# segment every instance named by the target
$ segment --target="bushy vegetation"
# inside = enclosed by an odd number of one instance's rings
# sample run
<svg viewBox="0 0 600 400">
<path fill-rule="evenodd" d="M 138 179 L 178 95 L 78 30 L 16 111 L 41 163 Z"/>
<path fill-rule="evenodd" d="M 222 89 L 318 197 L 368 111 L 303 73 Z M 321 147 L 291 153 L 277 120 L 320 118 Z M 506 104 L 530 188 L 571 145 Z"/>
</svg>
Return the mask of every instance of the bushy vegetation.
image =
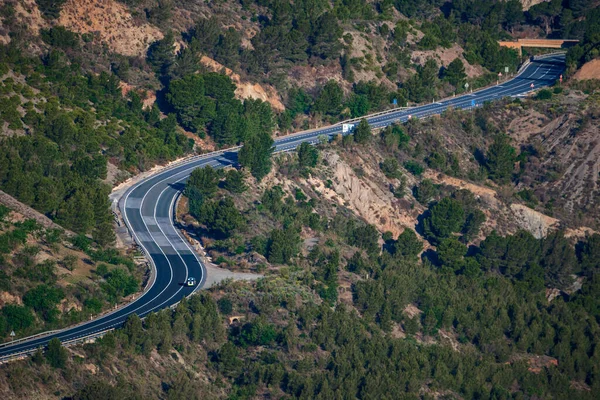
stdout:
<svg viewBox="0 0 600 400">
<path fill-rule="evenodd" d="M 207 350 L 209 356 L 202 362 L 207 374 L 223 380 L 228 395 L 249 399 L 259 392 L 277 396 L 327 398 L 336 393 L 344 397 L 412 398 L 425 389 L 442 391 L 466 398 L 483 397 L 593 398 L 598 385 L 594 372 L 597 357 L 593 351 L 598 341 L 597 308 L 592 288 L 597 286 L 596 279 L 587 282 L 580 293 L 556 298 L 549 305 L 543 288 L 552 282 L 541 277 L 548 263 L 567 260 L 564 251 L 552 256 L 545 249 L 560 247 L 561 234 L 538 241 L 522 231 L 508 237 L 490 236 L 467 256 L 465 246 L 451 237 L 437 249 L 441 265 L 417 262 L 415 257 L 422 249 L 413 232 L 407 229 L 395 242 L 392 252 L 385 250 L 375 258 L 356 253 L 346 261 L 338 252 L 317 246 L 306 259 L 311 269 L 286 279 L 259 281 L 260 294 L 248 292 L 245 286 L 227 288 L 227 296 L 217 301 L 206 291 L 180 303 L 174 311 L 164 310 L 141 321 L 133 315 L 121 330 L 108 334 L 97 343 L 85 347 L 86 359 L 104 362 L 115 355 L 143 365 L 155 352 L 167 356 L 176 349 L 185 357 L 194 357 L 198 345 Z M 361 280 L 352 286 L 354 311 L 329 294 L 344 264 L 353 273 L 369 272 L 370 279 Z M 188 388 L 186 398 L 198 398 L 208 393 L 199 389 L 193 376 L 175 374 L 170 384 L 153 386 L 145 382 L 138 390 L 144 393 L 171 393 Z M 596 234 L 575 249 L 566 243 L 575 266 L 588 273 L 599 270 L 587 263 L 598 253 L 600 240 Z M 295 280 L 299 277 L 318 280 L 317 291 L 324 302 L 298 301 L 303 286 Z M 62 360 L 59 343 L 54 343 L 46 358 L 55 368 L 75 369 L 74 361 Z M 74 397 L 83 398 L 93 388 L 107 393 L 113 390 L 111 385 L 94 381 L 83 384 Z M 243 321 L 224 327 L 224 314 L 247 313 Z M 545 361 L 536 368 L 529 363 L 541 354 L 557 360 L 556 364 Z M 401 328 L 407 338 L 394 338 L 389 332 Z M 451 336 L 459 351 L 440 341 Z M 410 315 L 404 307 L 418 305 L 418 314 Z M 424 337 L 439 343 L 421 344 Z"/>
<path fill-rule="evenodd" d="M 19 300 L 4 304 L 0 312 L 0 335 L 8 339 L 8 335 L 12 330 L 19 338 L 41 331 L 63 327 L 88 319 L 90 315 L 95 315 L 119 302 L 123 297 L 136 292 L 140 289 L 140 272 L 131 260 L 113 249 L 104 249 L 92 246 L 92 241 L 84 236 L 68 238 L 62 230 L 42 228 L 33 218 L 19 222 L 10 222 L 7 218 L 11 210 L 0 205 L 0 290 Z M 95 267 L 94 274 L 86 277 L 80 270 L 79 256 L 64 248 L 64 244 L 69 238 L 76 247 L 86 252 L 85 256 L 91 266 Z M 69 277 L 62 276 L 60 267 L 83 275 L 76 285 L 71 283 Z M 60 305 L 69 304 L 68 308 Z M 43 261 L 38 257 L 44 255 Z"/>
<path fill-rule="evenodd" d="M 274 127 L 273 117 L 269 104 L 258 100 L 247 99 L 243 103 L 234 97 L 235 86 L 229 77 L 215 73 L 208 73 L 203 75 L 195 74 L 186 75 L 179 79 L 170 80 L 169 90 L 166 96 L 167 100 L 177 115 L 179 123 L 185 128 L 204 137 L 206 131 L 221 145 L 231 145 L 246 141 L 262 132 L 270 135 Z"/>
<path fill-rule="evenodd" d="M 464 58 L 471 64 L 484 66 L 490 73 L 469 80 L 471 88 L 487 84 L 495 79 L 495 74 L 507 67 L 514 72 L 521 61 L 516 51 L 498 45 L 498 41 L 508 39 L 512 33 L 539 25 L 549 34 L 581 38 L 593 36 L 593 22 L 585 23 L 572 16 L 581 15 L 594 5 L 589 1 L 573 4 L 558 1 L 535 5 L 525 13 L 519 0 L 486 2 L 485 6 L 468 0 L 445 5 L 437 1 L 398 1 L 369 4 L 354 4 L 344 1 L 331 5 L 324 1 L 284 4 L 279 1 L 242 1 L 240 13 L 253 22 L 258 22 L 258 33 L 251 38 L 251 47 L 242 44 L 244 35 L 236 28 L 225 26 L 216 15 L 200 17 L 192 28 L 182 36 L 188 45 L 174 56 L 173 47 L 177 37 L 171 32 L 149 47 L 148 60 L 165 84 L 181 94 L 168 93 L 182 127 L 201 134 L 207 129 L 220 144 L 231 144 L 242 141 L 239 136 L 248 120 L 239 102 L 224 102 L 205 92 L 203 81 L 210 74 L 194 75 L 201 68 L 198 62 L 199 54 L 205 54 L 253 81 L 265 81 L 278 87 L 283 94 L 287 109 L 276 119 L 282 132 L 305 127 L 306 118 L 296 119 L 300 115 L 315 115 L 327 121 L 360 117 L 370 112 L 390 107 L 392 101 L 399 105 L 426 102 L 454 92 L 462 92 L 467 79 L 464 62 L 458 57 L 443 68 L 433 57 L 413 65 L 410 56 L 412 50 L 433 50 L 459 44 L 464 50 Z M 339 67 L 346 85 L 332 79 L 308 93 L 303 88 L 287 87 L 284 76 L 290 73 L 291 68 L 299 65 L 317 66 L 324 65 Z M 382 66 L 377 65 L 370 53 L 362 57 L 351 57 L 354 39 L 347 31 L 359 32 L 380 38 L 385 44 L 386 60 Z M 373 80 L 357 81 L 354 77 L 358 71 L 372 71 Z M 595 57 L 588 44 L 586 48 L 570 58 Z M 418 29 L 425 35 L 419 41 L 408 43 L 409 33 L 414 35 Z M 170 13 L 151 14 L 146 7 L 146 16 L 155 24 L 157 14 L 170 19 Z M 394 90 L 379 81 L 384 75 L 399 88 Z M 394 18 L 393 8 L 412 19 L 408 20 Z M 343 86 L 352 87 L 352 92 L 345 96 Z M 128 4 L 134 8 L 141 9 L 140 4 Z M 228 115 L 227 121 L 222 117 L 218 115 Z"/>
</svg>

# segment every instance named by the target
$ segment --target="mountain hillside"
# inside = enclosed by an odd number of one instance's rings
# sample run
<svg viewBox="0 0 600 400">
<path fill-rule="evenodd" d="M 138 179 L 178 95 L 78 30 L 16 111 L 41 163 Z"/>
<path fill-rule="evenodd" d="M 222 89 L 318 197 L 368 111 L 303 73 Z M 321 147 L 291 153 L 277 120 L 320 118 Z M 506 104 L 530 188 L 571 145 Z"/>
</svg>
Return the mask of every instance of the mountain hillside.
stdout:
<svg viewBox="0 0 600 400">
<path fill-rule="evenodd" d="M 0 332 L 6 342 L 14 329 L 17 338 L 78 323 L 133 299 L 144 287 L 151 271 L 121 223 L 114 201 L 132 183 L 184 158 L 239 145 L 238 164 L 223 170 L 194 169 L 177 205 L 176 226 L 209 263 L 210 285 L 177 305 L 141 319 L 136 315 L 94 342 L 66 348 L 56 339 L 32 356 L 0 365 L 0 395 L 10 399 L 244 399 L 275 398 L 328 399 L 595 399 L 600 391 L 600 331 L 599 84 L 590 71 L 599 54 L 600 9 L 596 0 L 476 1 L 242 0 L 238 1 L 108 0 L 6 0 L 0 4 L 0 188 L 5 206 L 0 207 Z M 523 37 L 579 39 L 567 53 L 564 80 L 525 97 L 500 99 L 467 111 L 449 109 L 443 115 L 373 130 L 362 116 L 400 106 L 423 104 L 497 82 L 498 72 L 513 74 L 530 55 L 499 46 L 498 41 Z M 349 119 L 358 121 L 352 134 L 301 146 L 293 153 L 272 155 L 275 137 Z M 254 278 L 242 282 L 223 277 Z"/>
</svg>

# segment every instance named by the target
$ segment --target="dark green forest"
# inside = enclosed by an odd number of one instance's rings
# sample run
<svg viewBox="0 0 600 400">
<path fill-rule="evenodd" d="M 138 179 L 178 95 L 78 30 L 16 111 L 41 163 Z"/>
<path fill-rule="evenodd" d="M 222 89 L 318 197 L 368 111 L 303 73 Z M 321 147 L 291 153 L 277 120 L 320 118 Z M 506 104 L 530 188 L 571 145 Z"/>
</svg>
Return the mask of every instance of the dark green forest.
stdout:
<svg viewBox="0 0 600 400">
<path fill-rule="evenodd" d="M 143 110 L 140 98 L 134 93 L 129 98 L 123 97 L 116 76 L 107 73 L 95 74 L 85 73 L 61 51 L 53 50 L 41 59 L 24 57 L 15 47 L 2 47 L 0 57 L 5 69 L 9 68 L 25 77 L 26 85 L 9 78 L 3 81 L 4 93 L 19 93 L 29 100 L 23 106 L 27 112 L 22 118 L 18 113 L 13 121 L 19 128 L 26 127 L 28 135 L 5 138 L 0 141 L 0 188 L 26 204 L 49 216 L 67 228 L 83 234 L 91 234 L 100 245 L 109 245 L 113 242 L 112 221 L 108 196 L 112 188 L 102 182 L 107 176 L 107 163 L 109 159 L 122 169 L 134 172 L 147 169 L 156 163 L 170 160 L 191 150 L 191 143 L 176 131 L 176 122 L 174 118 L 159 119 L 157 109 Z"/>
<path fill-rule="evenodd" d="M 229 328 L 227 338 L 211 359 L 213 368 L 233 381 L 232 391 L 240 398 L 251 397 L 260 392 L 282 393 L 299 398 L 420 398 L 424 386 L 433 391 L 448 391 L 464 398 L 593 398 L 597 382 L 599 322 L 598 291 L 600 236 L 595 234 L 574 244 L 560 229 L 539 240 L 524 230 L 504 237 L 493 232 L 477 245 L 471 244 L 485 218 L 473 194 L 462 189 L 433 201 L 425 192 L 426 181 L 419 186 L 427 208 L 416 231 L 437 247 L 422 254 L 423 242 L 408 228 L 395 240 L 341 209 L 333 219 L 325 220 L 312 210 L 319 203 L 297 190 L 293 197 L 277 186 L 265 190 L 257 209 L 237 209 L 225 184 L 234 171 L 223 174 L 208 168 L 195 170 L 186 190 L 190 200 L 190 211 L 206 228 L 205 233 L 222 239 L 213 245 L 226 255 L 253 250 L 265 256 L 270 263 L 291 265 L 296 285 L 307 285 L 319 299 L 300 304 L 288 297 L 273 298 L 274 283 L 259 283 L 257 288 L 265 297 L 246 305 L 246 295 L 228 294 L 250 321 Z M 324 246 L 314 247 L 306 256 L 300 254 L 300 232 L 307 228 L 330 237 Z M 352 286 L 352 309 L 338 299 L 340 273 L 361 276 Z M 287 174 L 304 174 L 319 163 L 308 162 L 305 147 L 287 168 Z M 460 349 L 459 353 L 446 346 L 423 344 L 422 338 L 431 337 L 442 341 L 450 332 Z M 496 159 L 491 154 L 511 154 L 503 137 L 497 137 L 490 146 L 488 159 Z M 544 364 L 534 373 L 526 355 L 548 356 L 558 364 Z M 246 228 L 254 225 L 258 213 L 262 225 L 274 226 L 273 230 L 256 236 Z M 390 161 L 381 166 L 390 174 L 398 174 L 398 165 Z M 563 291 L 549 303 L 546 290 L 558 288 Z M 393 339 L 394 327 L 402 327 L 406 339 Z M 591 391 L 574 390 L 573 382 L 585 383 Z M 421 311 L 415 315 L 407 314 L 406 305 L 415 305 Z M 251 238 L 240 249 L 236 234 Z M 574 281 L 584 279 L 580 290 L 572 291 Z M 383 133 L 381 143 L 390 142 Z M 488 162 L 493 172 L 497 163 Z M 279 318 L 284 308 L 285 319 Z"/>
<path fill-rule="evenodd" d="M 351 219 L 341 218 L 329 222 L 324 232 L 335 232 L 336 242 L 314 248 L 307 257 L 298 258 L 292 249 L 298 239 L 286 233 L 292 226 L 272 234 L 266 247 L 270 262 L 292 264 L 293 278 L 277 282 L 269 279 L 259 282 L 254 293 L 231 287 L 220 292 L 218 302 L 207 292 L 181 303 L 174 312 L 163 311 L 142 321 L 133 315 L 124 328 L 85 348 L 87 359 L 106 366 L 115 355 L 139 363 L 155 350 L 166 355 L 174 349 L 193 358 L 195 343 L 208 348 L 208 373 L 231 382 L 230 398 L 252 398 L 264 394 L 297 398 L 423 398 L 423 391 L 447 393 L 451 398 L 594 398 L 598 385 L 598 259 L 600 236 L 594 235 L 574 247 L 558 232 L 540 241 L 524 231 L 503 238 L 493 233 L 478 246 L 468 248 L 456 239 L 446 239 L 422 262 L 416 259 L 423 246 L 412 231 L 406 230 L 396 241 L 388 240 L 382 252 L 377 244 L 378 232 Z M 121 382 L 115 387 L 103 380 L 84 384 L 74 398 L 134 398 L 137 382 Z M 282 199 L 277 187 L 264 193 L 265 214 L 284 222 L 289 214 L 298 216 L 292 201 Z M 357 281 L 352 288 L 352 308 L 338 301 L 329 288 L 336 285 L 338 274 L 345 271 L 371 278 Z M 198 398 L 200 389 L 185 372 L 164 389 L 165 395 Z M 563 294 L 548 304 L 544 288 L 569 284 L 571 272 L 587 278 L 581 290 L 571 295 Z M 525 355 L 552 356 L 558 363 L 543 365 L 533 373 Z M 68 372 L 70 363 L 60 366 L 60 356 L 50 352 L 34 363 L 49 363 Z M 244 315 L 243 321 L 223 329 L 223 318 L 232 314 Z M 349 260 L 340 256 L 338 248 L 350 245 L 358 250 Z M 460 352 L 440 341 L 452 331 Z M 319 295 L 298 299 L 307 284 Z M 408 303 L 418 306 L 420 313 L 410 316 L 404 309 Z M 458 209 L 467 207 L 459 192 L 452 199 Z M 401 326 L 407 337 L 396 338 L 392 327 Z M 438 338 L 438 344 L 425 344 L 422 338 Z M 586 390 L 574 389 L 573 382 L 590 387 Z"/>
</svg>

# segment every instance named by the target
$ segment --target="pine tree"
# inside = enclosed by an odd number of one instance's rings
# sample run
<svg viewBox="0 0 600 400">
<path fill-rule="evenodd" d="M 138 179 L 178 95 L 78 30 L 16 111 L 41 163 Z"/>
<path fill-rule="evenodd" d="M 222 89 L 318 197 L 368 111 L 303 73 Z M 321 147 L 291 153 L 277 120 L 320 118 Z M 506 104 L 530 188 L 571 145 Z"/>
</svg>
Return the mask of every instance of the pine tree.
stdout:
<svg viewBox="0 0 600 400">
<path fill-rule="evenodd" d="M 55 368 L 61 368 L 61 369 L 65 367 L 68 356 L 66 349 L 62 345 L 58 338 L 54 338 L 49 341 L 47 349 L 45 354 L 46 358 L 51 366 Z"/>
<path fill-rule="evenodd" d="M 454 237 L 450 237 L 442 240 L 437 249 L 438 258 L 442 266 L 449 268 L 452 271 L 457 271 L 463 266 L 463 260 L 468 248 Z"/>
<path fill-rule="evenodd" d="M 516 158 L 516 151 L 510 144 L 510 138 L 505 134 L 499 134 L 495 136 L 494 141 L 486 154 L 486 165 L 488 169 L 490 178 L 501 185 L 509 182 L 513 171 Z"/>
<path fill-rule="evenodd" d="M 405 228 L 403 232 L 399 235 L 396 241 L 393 246 L 394 252 L 396 256 L 404 257 L 408 259 L 416 260 L 417 256 L 423 249 L 423 244 L 412 229 Z"/>
<path fill-rule="evenodd" d="M 447 67 L 444 72 L 444 79 L 446 80 L 456 88 L 459 89 L 463 87 L 466 76 L 465 68 L 463 62 L 459 58 L 455 58 Z"/>
<path fill-rule="evenodd" d="M 449 237 L 454 233 L 459 232 L 463 226 L 465 221 L 464 209 L 460 203 L 453 199 L 446 197 L 432 207 L 426 216 L 423 221 L 423 228 L 425 236 L 431 241 L 435 243 L 439 242 L 441 239 Z"/>
<path fill-rule="evenodd" d="M 124 332 L 128 339 L 129 345 L 136 352 L 140 350 L 144 338 L 142 322 L 140 318 L 135 314 L 131 314 L 128 318 L 124 325 Z"/>
<path fill-rule="evenodd" d="M 62 7 L 66 0 L 36 0 L 39 9 L 43 16 L 48 19 L 55 19 L 59 17 Z"/>
<path fill-rule="evenodd" d="M 298 153 L 299 165 L 304 168 L 310 167 L 314 167 L 317 165 L 318 157 L 318 152 L 316 148 L 308 143 L 304 142 L 298 147 Z"/>
<path fill-rule="evenodd" d="M 169 31 L 164 37 L 164 38 L 155 42 L 148 48 L 147 57 L 148 61 L 155 69 L 159 73 L 163 75 L 166 74 L 173 63 L 175 58 L 174 51 L 174 35 L 172 31 Z"/>
<path fill-rule="evenodd" d="M 175 80 L 170 82 L 166 98 L 170 106 L 176 111 L 178 121 L 184 128 L 203 136 L 203 130 L 206 124 L 214 119 L 216 112 L 216 102 L 206 96 L 205 81 L 203 77 L 199 75 L 190 75 L 181 79 Z"/>
<path fill-rule="evenodd" d="M 354 131 L 354 139 L 356 143 L 363 144 L 367 143 L 371 140 L 372 136 L 371 128 L 366 119 L 362 118 Z"/>
<path fill-rule="evenodd" d="M 202 168 L 196 168 L 191 174 L 187 182 L 186 191 L 187 195 L 190 188 L 194 188 L 199 194 L 206 198 L 211 198 L 217 190 L 219 179 L 217 171 L 213 168 L 209 166 Z"/>
<path fill-rule="evenodd" d="M 342 89 L 336 81 L 330 80 L 324 86 L 316 100 L 313 107 L 314 111 L 333 116 L 337 115 L 341 112 L 343 100 L 343 93 Z"/>
<path fill-rule="evenodd" d="M 199 59 L 199 55 L 194 51 L 193 46 L 189 46 L 189 47 L 181 49 L 178 53 L 172 65 L 170 66 L 169 73 L 171 79 L 177 79 L 182 78 L 188 75 L 194 74 L 200 67 Z"/>
<path fill-rule="evenodd" d="M 271 158 L 273 142 L 270 133 L 261 131 L 253 135 L 244 143 L 238 154 L 238 162 L 244 167 L 248 168 L 253 176 L 259 181 L 271 171 Z"/>
<path fill-rule="evenodd" d="M 95 241 L 102 247 L 107 247 L 111 245 L 115 242 L 115 235 L 113 229 L 113 225 L 111 221 L 104 221 L 97 225 L 96 225 L 92 232 L 92 236 Z"/>
<path fill-rule="evenodd" d="M 227 172 L 224 185 L 224 188 L 232 193 L 239 194 L 245 192 L 247 189 L 244 179 L 244 175 L 242 171 L 237 170 L 233 169 Z"/>
</svg>

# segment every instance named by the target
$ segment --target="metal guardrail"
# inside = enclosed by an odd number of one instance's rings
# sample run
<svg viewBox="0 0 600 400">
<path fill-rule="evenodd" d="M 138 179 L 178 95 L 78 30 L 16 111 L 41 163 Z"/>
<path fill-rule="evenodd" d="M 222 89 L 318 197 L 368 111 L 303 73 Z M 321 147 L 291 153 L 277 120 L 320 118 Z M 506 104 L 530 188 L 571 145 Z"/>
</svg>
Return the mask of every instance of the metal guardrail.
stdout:
<svg viewBox="0 0 600 400">
<path fill-rule="evenodd" d="M 432 103 L 421 103 L 413 106 L 407 107 L 399 107 L 392 109 L 372 114 L 367 115 L 360 117 L 346 120 L 336 123 L 335 125 L 359 121 L 362 119 L 367 119 L 396 112 L 410 109 L 418 107 L 424 106 Z M 534 57 L 539 59 L 554 56 L 558 54 L 566 54 L 566 51 L 562 50 L 558 50 Z M 519 76 L 530 64 L 531 62 L 528 58 L 517 70 L 516 76 L 512 79 Z M 494 85 L 488 85 L 471 92 L 471 93 L 475 93 L 493 86 Z M 438 102 L 441 102 L 451 98 L 452 97 L 447 97 L 438 100 Z"/>
<path fill-rule="evenodd" d="M 355 118 L 348 119 L 343 121 L 341 121 L 333 125 L 347 124 L 345 123 L 347 123 L 359 121 L 363 119 L 365 119 L 377 117 L 382 115 L 386 115 L 392 113 L 400 111 L 403 111 L 411 108 L 418 107 L 416 106 L 407 107 L 409 106 L 405 107 L 398 107 L 383 111 L 382 111 L 364 116 Z"/>
<path fill-rule="evenodd" d="M 107 333 L 114 330 L 113 328 L 107 330 L 84 336 L 66 341 L 62 343 L 62 346 L 67 347 L 75 345 L 80 343 L 84 343 L 90 341 L 90 340 L 99 338 L 103 336 Z M 3 356 L 0 356 L 0 364 L 23 358 L 34 353 L 43 348 L 42 346 L 35 348 L 11 354 Z"/>
<path fill-rule="evenodd" d="M 537 59 L 542 59 L 560 54 L 565 54 L 568 52 L 561 50 L 557 50 L 559 51 L 554 51 L 542 55 L 534 56 L 534 61 L 537 57 Z M 530 59 L 529 58 L 518 68 L 517 75 L 517 76 L 523 72 L 531 63 Z"/>
<path fill-rule="evenodd" d="M 37 338 L 49 335 L 60 332 L 65 329 L 59 329 L 57 330 L 47 331 L 36 334 L 26 337 L 14 340 L 13 340 L 9 342 L 0 343 L 0 348 L 9 346 Z"/>
</svg>

